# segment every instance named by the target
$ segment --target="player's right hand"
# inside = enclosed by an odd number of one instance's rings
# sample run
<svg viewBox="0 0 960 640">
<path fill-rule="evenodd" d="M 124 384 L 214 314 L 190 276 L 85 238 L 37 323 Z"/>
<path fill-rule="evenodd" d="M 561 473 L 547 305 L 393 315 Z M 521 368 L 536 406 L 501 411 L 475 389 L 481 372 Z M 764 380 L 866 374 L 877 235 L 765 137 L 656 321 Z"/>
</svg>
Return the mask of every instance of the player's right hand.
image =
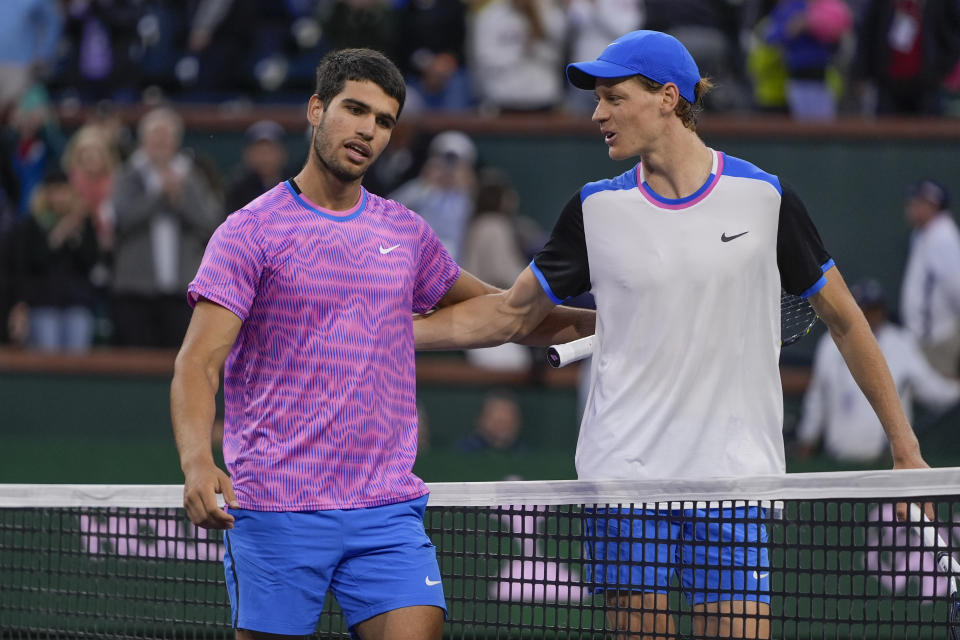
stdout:
<svg viewBox="0 0 960 640">
<path fill-rule="evenodd" d="M 239 504 L 234 493 L 231 480 L 228 475 L 214 464 L 185 472 L 184 495 L 184 506 L 188 516 L 195 525 L 212 529 L 233 529 L 234 517 L 218 506 L 216 494 L 223 494 L 225 502 L 230 508 L 239 508 Z"/>
</svg>

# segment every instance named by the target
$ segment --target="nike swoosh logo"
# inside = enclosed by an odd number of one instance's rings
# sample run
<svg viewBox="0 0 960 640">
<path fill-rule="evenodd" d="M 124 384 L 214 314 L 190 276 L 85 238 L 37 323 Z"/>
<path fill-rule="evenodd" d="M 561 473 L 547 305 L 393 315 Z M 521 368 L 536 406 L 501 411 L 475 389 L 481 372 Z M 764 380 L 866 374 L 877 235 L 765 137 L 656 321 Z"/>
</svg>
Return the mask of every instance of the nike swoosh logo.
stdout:
<svg viewBox="0 0 960 640">
<path fill-rule="evenodd" d="M 721 239 L 722 242 L 728 242 L 749 233 L 749 230 L 735 235 L 728 236 L 724 233 L 722 234 Z"/>
<path fill-rule="evenodd" d="M 433 586 L 441 584 L 441 580 L 439 580 L 433 581 L 428 578 L 430 577 L 425 577 L 425 584 L 428 586 Z"/>
<path fill-rule="evenodd" d="M 395 245 L 388 248 L 384 248 L 381 244 L 379 247 L 379 250 L 381 255 L 385 255 L 396 249 L 400 247 L 400 243 Z"/>
<path fill-rule="evenodd" d="M 757 573 L 759 572 L 755 571 L 753 573 L 754 578 L 759 580 L 762 579 L 766 578 L 769 576 L 769 572 Z"/>
</svg>

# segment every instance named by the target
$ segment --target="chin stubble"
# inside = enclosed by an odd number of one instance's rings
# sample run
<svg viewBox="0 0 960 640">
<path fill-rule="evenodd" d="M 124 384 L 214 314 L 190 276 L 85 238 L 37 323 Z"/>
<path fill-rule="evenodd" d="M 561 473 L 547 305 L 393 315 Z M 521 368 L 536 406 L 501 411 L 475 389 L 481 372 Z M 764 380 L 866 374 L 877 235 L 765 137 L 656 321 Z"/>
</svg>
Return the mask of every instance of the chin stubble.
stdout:
<svg viewBox="0 0 960 640">
<path fill-rule="evenodd" d="M 351 182 L 360 178 L 364 175 L 365 171 L 352 172 L 347 168 L 333 160 L 328 161 L 324 156 L 324 150 L 329 150 L 331 146 L 325 136 L 321 143 L 320 134 L 325 118 L 314 128 L 313 142 L 312 146 L 315 157 L 320 164 L 330 173 L 335 177 L 344 182 Z"/>
</svg>

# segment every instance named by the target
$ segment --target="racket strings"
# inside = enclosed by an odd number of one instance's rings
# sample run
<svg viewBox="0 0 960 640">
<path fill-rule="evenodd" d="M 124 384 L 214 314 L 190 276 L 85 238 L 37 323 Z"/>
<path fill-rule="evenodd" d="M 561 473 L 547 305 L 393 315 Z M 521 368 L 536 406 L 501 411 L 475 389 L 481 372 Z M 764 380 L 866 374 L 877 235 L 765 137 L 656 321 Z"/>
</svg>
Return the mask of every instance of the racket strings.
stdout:
<svg viewBox="0 0 960 640">
<path fill-rule="evenodd" d="M 785 346 L 793 343 L 809 333 L 818 320 L 818 315 L 807 299 L 782 291 L 781 296 L 781 345 Z"/>
</svg>

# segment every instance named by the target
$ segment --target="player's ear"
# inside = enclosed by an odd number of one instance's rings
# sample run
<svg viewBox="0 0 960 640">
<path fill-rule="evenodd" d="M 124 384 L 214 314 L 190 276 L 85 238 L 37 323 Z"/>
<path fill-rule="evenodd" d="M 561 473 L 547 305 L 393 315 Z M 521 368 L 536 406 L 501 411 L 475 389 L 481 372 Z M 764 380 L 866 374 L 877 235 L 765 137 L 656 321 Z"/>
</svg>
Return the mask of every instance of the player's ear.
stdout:
<svg viewBox="0 0 960 640">
<path fill-rule="evenodd" d="M 318 95 L 314 94 L 310 98 L 307 107 L 307 118 L 311 125 L 315 126 L 319 124 L 324 110 L 324 105 Z"/>
<path fill-rule="evenodd" d="M 680 97 L 679 90 L 676 84 L 669 82 L 663 86 L 661 93 L 661 108 L 664 114 L 672 113 L 676 108 L 679 102 Z"/>
</svg>

